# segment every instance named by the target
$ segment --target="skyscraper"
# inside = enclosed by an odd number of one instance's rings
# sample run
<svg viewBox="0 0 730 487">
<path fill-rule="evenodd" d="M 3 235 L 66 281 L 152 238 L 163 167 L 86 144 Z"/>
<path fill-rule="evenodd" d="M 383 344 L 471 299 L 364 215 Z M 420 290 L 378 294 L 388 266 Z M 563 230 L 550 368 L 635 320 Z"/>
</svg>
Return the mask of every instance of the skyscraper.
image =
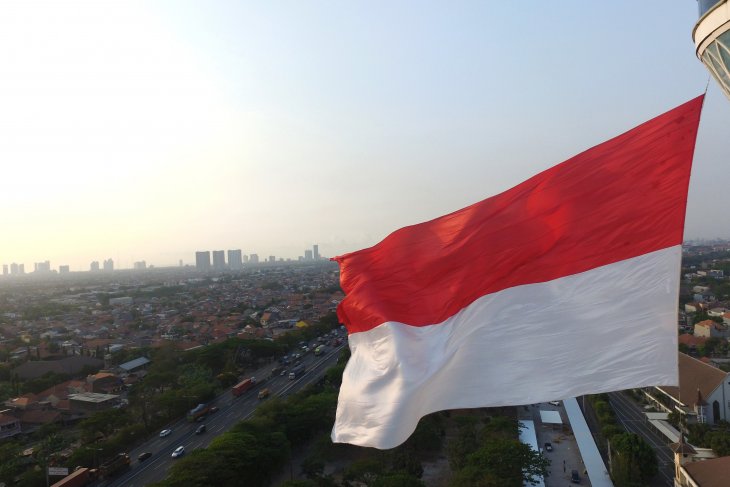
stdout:
<svg viewBox="0 0 730 487">
<path fill-rule="evenodd" d="M 257 254 L 251 254 L 249 259 L 250 263 L 254 264 L 258 264 L 259 262 L 259 258 Z"/>
<path fill-rule="evenodd" d="M 305 250 L 304 260 L 306 261 L 310 261 L 313 260 L 313 255 L 312 250 Z"/>
<path fill-rule="evenodd" d="M 196 268 L 199 270 L 209 270 L 211 266 L 210 255 L 210 251 L 196 251 Z"/>
<path fill-rule="evenodd" d="M 104 271 L 108 271 L 110 272 L 114 270 L 114 264 L 113 260 L 110 258 L 103 261 L 103 269 Z"/>
<path fill-rule="evenodd" d="M 315 243 L 313 246 L 313 256 L 314 260 L 319 260 L 320 258 L 318 247 L 317 243 L 316 245 Z"/>
<path fill-rule="evenodd" d="M 226 265 L 225 260 L 225 252 L 222 250 L 217 250 L 212 252 L 213 262 L 213 268 L 218 270 L 225 269 Z"/>
<path fill-rule="evenodd" d="M 7 264 L 3 264 L 3 275 L 8 275 L 9 273 L 9 268 Z"/>
<path fill-rule="evenodd" d="M 59 268 L 59 274 L 68 274 L 70 271 L 70 267 L 67 265 L 60 265 Z"/>
<path fill-rule="evenodd" d="M 238 250 L 228 250 L 228 266 L 232 269 L 240 269 L 243 263 L 242 258 L 242 252 L 239 248 Z"/>
<path fill-rule="evenodd" d="M 97 261 L 92 261 L 90 265 L 90 271 L 93 272 L 98 272 L 100 268 L 99 266 L 99 262 Z"/>
</svg>

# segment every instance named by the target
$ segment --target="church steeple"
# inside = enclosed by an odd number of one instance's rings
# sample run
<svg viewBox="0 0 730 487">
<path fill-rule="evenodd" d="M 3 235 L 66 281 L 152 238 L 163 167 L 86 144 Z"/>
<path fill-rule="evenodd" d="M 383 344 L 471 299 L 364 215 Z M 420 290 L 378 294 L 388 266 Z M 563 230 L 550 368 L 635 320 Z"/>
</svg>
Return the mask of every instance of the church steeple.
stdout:
<svg viewBox="0 0 730 487">
<path fill-rule="evenodd" d="M 670 444 L 670 447 L 674 453 L 675 477 L 677 479 L 681 479 L 681 466 L 687 463 L 691 463 L 693 456 L 697 454 L 697 452 L 689 443 L 685 442 L 684 434 L 680 432 L 679 442 Z"/>
</svg>

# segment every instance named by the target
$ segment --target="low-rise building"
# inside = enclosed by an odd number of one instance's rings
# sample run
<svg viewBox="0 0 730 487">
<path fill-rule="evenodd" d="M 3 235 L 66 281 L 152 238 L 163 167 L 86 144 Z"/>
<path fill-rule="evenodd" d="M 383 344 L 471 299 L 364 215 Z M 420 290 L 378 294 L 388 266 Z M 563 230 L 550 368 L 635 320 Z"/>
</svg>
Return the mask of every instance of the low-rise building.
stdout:
<svg viewBox="0 0 730 487">
<path fill-rule="evenodd" d="M 5 411 L 0 413 L 0 440 L 12 437 L 21 433 L 21 427 L 20 420 L 13 416 L 6 414 L 5 415 Z"/>
<path fill-rule="evenodd" d="M 121 392 L 124 387 L 122 380 L 117 376 L 113 374 L 105 372 L 102 372 L 87 376 L 86 380 L 91 392 L 100 393 L 110 393 Z"/>
<path fill-rule="evenodd" d="M 95 412 L 109 409 L 119 404 L 119 397 L 118 395 L 87 392 L 86 393 L 74 394 L 68 396 L 70 403 L 70 409 L 72 413 L 88 414 L 92 414 Z"/>
<path fill-rule="evenodd" d="M 119 365 L 119 369 L 125 373 L 135 372 L 146 368 L 151 361 L 145 357 L 141 357 Z"/>
<path fill-rule="evenodd" d="M 723 324 L 718 323 L 712 320 L 705 320 L 694 324 L 694 334 L 696 337 L 713 338 L 726 338 L 728 334 L 728 327 Z"/>
<path fill-rule="evenodd" d="M 692 447 L 680 439 L 680 442 L 671 445 L 674 452 L 675 474 L 674 487 L 726 487 L 728 484 L 728 472 L 730 472 L 730 456 L 716 458 L 697 461 L 696 452 Z"/>
<path fill-rule="evenodd" d="M 685 354 L 679 353 L 678 361 L 679 369 L 679 387 L 667 386 L 660 386 L 653 388 L 648 393 L 649 397 L 655 401 L 659 407 L 668 412 L 677 411 L 685 417 L 688 423 L 702 423 L 713 424 L 730 419 L 730 374 Z"/>
</svg>

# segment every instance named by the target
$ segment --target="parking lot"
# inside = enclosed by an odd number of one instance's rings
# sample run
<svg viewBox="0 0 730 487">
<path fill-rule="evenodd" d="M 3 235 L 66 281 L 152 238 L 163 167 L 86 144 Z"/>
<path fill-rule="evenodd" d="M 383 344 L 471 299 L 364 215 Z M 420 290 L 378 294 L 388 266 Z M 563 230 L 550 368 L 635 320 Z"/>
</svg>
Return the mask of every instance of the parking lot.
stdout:
<svg viewBox="0 0 730 487">
<path fill-rule="evenodd" d="M 591 486 L 590 482 L 585 473 L 585 469 L 580 455 L 579 450 L 561 403 L 557 406 L 546 403 L 532 405 L 523 406 L 519 408 L 519 419 L 525 419 L 534 421 L 538 444 L 545 457 L 550 460 L 549 475 L 545 480 L 545 487 L 565 487 L 579 484 L 571 483 L 571 470 L 577 470 L 580 477 L 580 486 Z M 540 409 L 559 412 L 563 425 L 544 424 L 541 420 Z M 552 451 L 545 451 L 545 442 L 551 443 Z"/>
</svg>

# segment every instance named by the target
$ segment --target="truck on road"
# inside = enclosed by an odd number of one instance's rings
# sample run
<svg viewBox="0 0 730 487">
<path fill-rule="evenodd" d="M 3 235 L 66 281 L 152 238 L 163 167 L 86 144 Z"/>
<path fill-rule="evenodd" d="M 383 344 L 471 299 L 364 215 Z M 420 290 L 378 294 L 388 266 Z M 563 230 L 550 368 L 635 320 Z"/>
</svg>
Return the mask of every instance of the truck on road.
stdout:
<svg viewBox="0 0 730 487">
<path fill-rule="evenodd" d="M 99 473 L 102 478 L 110 478 L 124 470 L 128 469 L 130 466 L 130 458 L 128 453 L 120 453 L 101 465 L 99 468 Z"/>
<path fill-rule="evenodd" d="M 250 377 L 240 382 L 232 387 L 232 394 L 237 397 L 238 397 L 248 390 L 252 388 L 256 383 L 256 377 Z"/>
<path fill-rule="evenodd" d="M 187 416 L 187 420 L 190 422 L 193 422 L 201 420 L 209 413 L 211 409 L 209 404 L 203 403 L 199 403 L 194 409 L 190 410 Z"/>
<path fill-rule="evenodd" d="M 298 378 L 304 374 L 305 370 L 305 364 L 301 363 L 292 368 L 289 374 L 289 380 L 294 380 Z"/>
<path fill-rule="evenodd" d="M 88 485 L 96 479 L 97 475 L 97 470 L 84 467 L 78 467 L 76 470 L 67 476 L 51 485 L 51 487 L 83 487 Z"/>
</svg>

